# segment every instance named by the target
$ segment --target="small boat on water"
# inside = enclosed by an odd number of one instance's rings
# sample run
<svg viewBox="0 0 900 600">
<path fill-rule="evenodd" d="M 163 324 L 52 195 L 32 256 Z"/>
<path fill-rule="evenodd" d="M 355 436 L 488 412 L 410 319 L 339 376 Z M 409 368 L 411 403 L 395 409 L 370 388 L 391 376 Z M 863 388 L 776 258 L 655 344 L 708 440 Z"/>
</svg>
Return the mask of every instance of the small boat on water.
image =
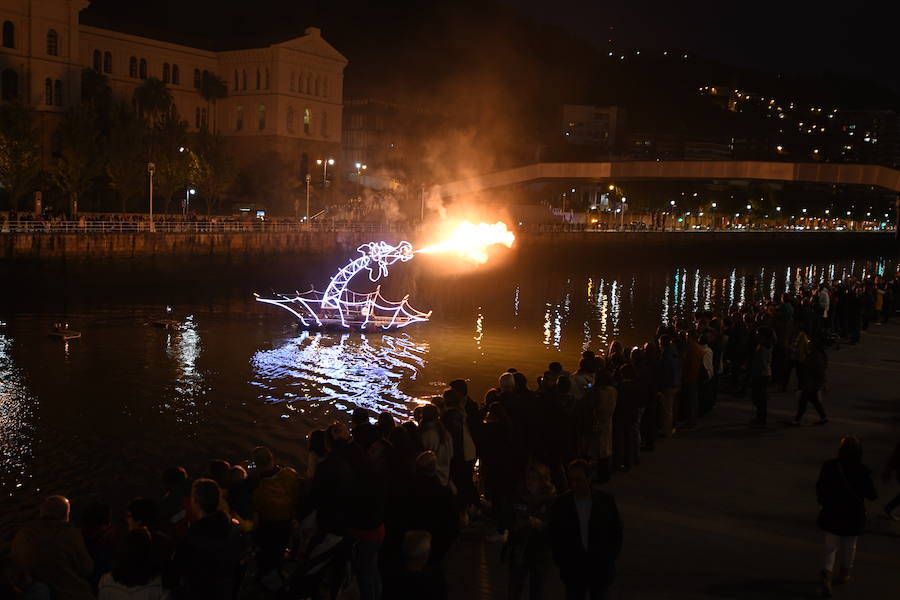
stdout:
<svg viewBox="0 0 900 600">
<path fill-rule="evenodd" d="M 49 335 L 52 337 L 65 341 L 79 338 L 82 336 L 81 332 L 71 330 L 68 323 L 55 323 L 52 330 Z"/>
</svg>

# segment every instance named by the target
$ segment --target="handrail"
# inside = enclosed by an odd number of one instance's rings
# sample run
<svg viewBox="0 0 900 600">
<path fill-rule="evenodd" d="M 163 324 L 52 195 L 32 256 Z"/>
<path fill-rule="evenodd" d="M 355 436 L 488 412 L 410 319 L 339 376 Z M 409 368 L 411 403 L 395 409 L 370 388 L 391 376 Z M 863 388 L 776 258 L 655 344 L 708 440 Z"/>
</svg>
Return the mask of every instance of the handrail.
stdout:
<svg viewBox="0 0 900 600">
<path fill-rule="evenodd" d="M 143 233 L 147 232 L 168 233 L 290 233 L 313 232 L 381 232 L 408 231 L 411 226 L 399 226 L 391 224 L 328 221 L 305 223 L 282 221 L 172 221 L 154 220 L 152 224 L 147 220 L 133 221 L 129 220 L 113 221 L 90 220 L 82 221 L 41 221 L 19 220 L 0 222 L 0 233 L 21 234 L 64 233 L 78 234 L 99 233 Z"/>
</svg>

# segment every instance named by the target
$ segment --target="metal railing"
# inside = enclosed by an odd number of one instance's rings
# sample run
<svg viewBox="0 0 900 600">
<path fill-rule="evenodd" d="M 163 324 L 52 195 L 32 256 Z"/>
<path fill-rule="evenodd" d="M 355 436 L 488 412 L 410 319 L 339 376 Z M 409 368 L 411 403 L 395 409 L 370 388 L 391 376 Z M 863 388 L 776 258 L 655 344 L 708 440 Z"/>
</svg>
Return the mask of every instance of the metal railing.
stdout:
<svg viewBox="0 0 900 600">
<path fill-rule="evenodd" d="M 292 221 L 242 221 L 238 220 L 182 221 L 153 220 L 152 224 L 147 220 L 110 220 L 60 221 L 32 221 L 20 220 L 0 223 L 0 234 L 32 234 L 55 233 L 87 234 L 96 233 L 145 233 L 149 232 L 194 234 L 199 233 L 286 233 L 309 232 L 357 232 L 361 233 L 378 232 L 409 231 L 411 227 L 388 224 L 333 221 L 314 222 L 309 224 Z"/>
</svg>

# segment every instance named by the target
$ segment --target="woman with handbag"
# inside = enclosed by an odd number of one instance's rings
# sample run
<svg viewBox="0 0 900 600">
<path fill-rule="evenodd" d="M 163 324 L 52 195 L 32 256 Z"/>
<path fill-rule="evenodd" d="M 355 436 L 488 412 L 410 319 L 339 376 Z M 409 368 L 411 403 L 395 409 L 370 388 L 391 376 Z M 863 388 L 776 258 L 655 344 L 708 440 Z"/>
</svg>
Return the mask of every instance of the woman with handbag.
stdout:
<svg viewBox="0 0 900 600">
<path fill-rule="evenodd" d="M 816 486 L 817 497 L 821 508 L 817 521 L 817 526 L 825 532 L 825 553 L 822 575 L 822 597 L 831 597 L 832 583 L 839 584 L 849 581 L 855 555 L 858 536 L 864 531 L 866 520 L 865 500 L 875 500 L 877 496 L 871 470 L 862 463 L 862 449 L 859 440 L 851 436 L 845 436 L 841 440 L 837 458 L 826 461 L 822 466 Z M 841 568 L 839 576 L 831 580 L 838 552 L 841 556 Z"/>
</svg>

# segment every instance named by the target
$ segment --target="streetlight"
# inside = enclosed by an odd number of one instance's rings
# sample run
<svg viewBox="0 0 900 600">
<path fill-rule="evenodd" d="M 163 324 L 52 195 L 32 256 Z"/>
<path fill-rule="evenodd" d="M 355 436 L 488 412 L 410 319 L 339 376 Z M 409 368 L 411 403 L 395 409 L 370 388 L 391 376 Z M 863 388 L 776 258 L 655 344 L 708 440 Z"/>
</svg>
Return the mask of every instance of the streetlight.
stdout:
<svg viewBox="0 0 900 600">
<path fill-rule="evenodd" d="M 183 209 L 183 215 L 187 215 L 189 211 L 190 196 L 195 195 L 197 191 L 193 188 L 186 188 L 186 194 Z"/>
<path fill-rule="evenodd" d="M 317 159 L 316 162 L 317 165 L 323 166 L 323 190 L 327 185 L 327 166 L 336 164 L 334 158 L 329 158 L 327 159 Z"/>
<path fill-rule="evenodd" d="M 357 176 L 356 180 L 357 186 L 357 199 L 361 198 L 360 197 L 360 183 L 361 171 L 367 169 L 367 165 L 357 162 L 355 165 L 357 172 Z"/>
<path fill-rule="evenodd" d="M 309 217 L 310 195 L 310 188 L 311 176 L 308 172 L 305 176 L 306 188 L 306 211 L 305 222 L 308 228 L 310 225 Z"/>
<path fill-rule="evenodd" d="M 621 219 L 620 224 L 622 229 L 624 229 L 624 215 L 626 207 L 627 197 L 623 196 L 621 200 Z"/>
<path fill-rule="evenodd" d="M 155 230 L 153 218 L 153 176 L 155 172 L 156 164 L 150 161 L 147 165 L 149 177 L 149 231 L 154 232 Z"/>
</svg>

